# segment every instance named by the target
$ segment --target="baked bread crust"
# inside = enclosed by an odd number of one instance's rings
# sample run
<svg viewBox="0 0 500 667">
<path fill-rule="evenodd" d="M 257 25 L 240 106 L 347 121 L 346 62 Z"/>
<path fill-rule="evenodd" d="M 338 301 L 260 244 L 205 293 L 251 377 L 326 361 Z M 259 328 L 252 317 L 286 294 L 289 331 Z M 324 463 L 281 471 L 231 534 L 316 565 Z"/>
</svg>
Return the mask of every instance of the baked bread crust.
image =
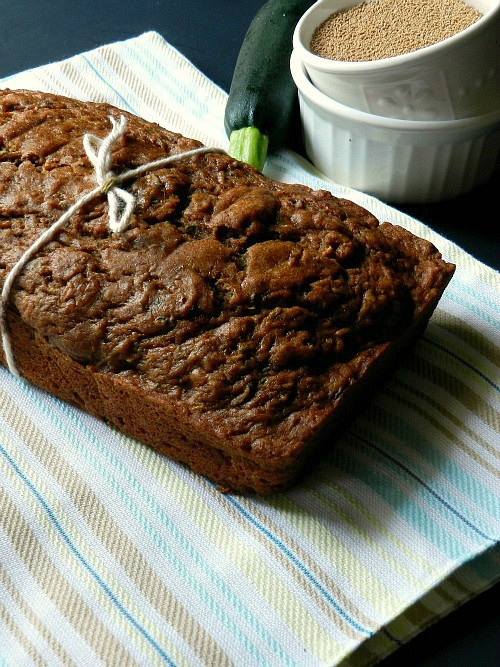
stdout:
<svg viewBox="0 0 500 667">
<path fill-rule="evenodd" d="M 73 216 L 61 232 L 30 261 L 12 286 L 7 315 L 17 368 L 26 379 L 59 397 L 73 403 L 216 482 L 222 489 L 267 494 L 287 487 L 310 465 L 312 452 L 323 442 L 334 443 L 334 434 L 346 417 L 356 413 L 360 395 L 381 378 L 421 333 L 454 272 L 435 247 L 398 226 L 382 223 L 357 204 L 303 186 L 277 183 L 221 152 L 200 154 L 147 173 L 126 186 L 137 199 L 130 227 L 119 235 L 109 232 L 106 198 L 101 195 Z M 105 104 L 87 103 L 38 92 L 0 90 L 0 285 L 23 251 L 72 204 L 95 186 L 94 171 L 83 150 L 84 133 L 105 137 L 110 130 L 109 115 L 125 115 L 129 127 L 112 154 L 115 173 L 202 145 Z"/>
</svg>

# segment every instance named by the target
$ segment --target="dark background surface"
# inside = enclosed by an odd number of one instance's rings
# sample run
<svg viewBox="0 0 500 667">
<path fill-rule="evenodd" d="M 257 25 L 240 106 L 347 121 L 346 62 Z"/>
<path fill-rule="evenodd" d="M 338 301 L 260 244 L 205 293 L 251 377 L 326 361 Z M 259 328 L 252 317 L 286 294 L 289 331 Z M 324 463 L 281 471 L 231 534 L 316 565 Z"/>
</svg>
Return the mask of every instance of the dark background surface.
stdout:
<svg viewBox="0 0 500 667">
<path fill-rule="evenodd" d="M 136 36 L 148 30 L 155 30 L 182 53 L 207 76 L 228 92 L 240 45 L 252 17 L 262 4 L 263 0 L 147 0 L 138 3 L 119 0 L 0 0 L 1 33 L 0 42 L 0 77 L 69 57 L 104 44 Z M 498 585 L 469 602 L 421 634 L 382 663 L 387 667 L 402 665 L 500 667 L 500 589 Z M 427 224 L 442 235 L 452 240 L 482 262 L 499 270 L 500 177 L 498 173 L 488 183 L 457 199 L 432 205 L 396 206 Z"/>
</svg>

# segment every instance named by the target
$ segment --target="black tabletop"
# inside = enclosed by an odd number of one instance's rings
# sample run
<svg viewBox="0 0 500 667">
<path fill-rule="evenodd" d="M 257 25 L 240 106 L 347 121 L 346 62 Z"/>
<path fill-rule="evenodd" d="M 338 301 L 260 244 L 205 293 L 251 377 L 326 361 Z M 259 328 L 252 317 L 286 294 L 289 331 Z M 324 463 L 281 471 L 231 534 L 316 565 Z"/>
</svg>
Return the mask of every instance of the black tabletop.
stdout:
<svg viewBox="0 0 500 667">
<path fill-rule="evenodd" d="M 0 77 L 65 58 L 101 45 L 135 36 L 148 30 L 155 30 L 188 58 L 206 75 L 225 90 L 229 90 L 233 70 L 241 43 L 249 23 L 264 0 L 143 0 L 139 3 L 119 0 L 0 0 L 0 13 L 2 28 L 0 42 Z M 500 606 L 498 602 L 500 590 L 498 586 L 482 594 L 425 631 L 385 661 L 383 665 L 440 665 L 492 667 L 500 665 Z M 453 241 L 481 261 L 499 270 L 499 249 L 500 171 L 489 182 L 454 200 L 435 204 L 397 206 Z"/>
</svg>

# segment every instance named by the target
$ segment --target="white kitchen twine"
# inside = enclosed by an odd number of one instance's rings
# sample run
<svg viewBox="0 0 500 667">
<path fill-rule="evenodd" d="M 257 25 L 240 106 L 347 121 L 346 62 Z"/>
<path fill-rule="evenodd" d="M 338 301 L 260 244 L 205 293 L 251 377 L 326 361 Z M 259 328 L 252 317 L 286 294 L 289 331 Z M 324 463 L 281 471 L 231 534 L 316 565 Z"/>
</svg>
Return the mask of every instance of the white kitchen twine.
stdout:
<svg viewBox="0 0 500 667">
<path fill-rule="evenodd" d="M 159 168 L 181 159 L 208 152 L 226 152 L 219 148 L 205 146 L 156 160 L 115 175 L 112 170 L 112 149 L 117 140 L 125 133 L 127 122 L 123 114 L 118 121 L 110 115 L 112 130 L 104 139 L 88 134 L 84 134 L 83 143 L 87 156 L 94 167 L 97 187 L 85 194 L 76 202 L 35 241 L 22 255 L 7 275 L 1 294 L 0 303 L 0 326 L 3 348 L 8 368 L 13 375 L 20 377 L 15 361 L 10 338 L 6 312 L 8 300 L 13 283 L 25 266 L 44 245 L 53 240 L 59 231 L 71 216 L 87 203 L 102 194 L 107 195 L 109 210 L 108 214 L 109 220 L 108 225 L 112 232 L 122 232 L 127 228 L 135 206 L 135 197 L 130 193 L 116 186 L 117 184 L 130 180 L 154 169 Z"/>
</svg>

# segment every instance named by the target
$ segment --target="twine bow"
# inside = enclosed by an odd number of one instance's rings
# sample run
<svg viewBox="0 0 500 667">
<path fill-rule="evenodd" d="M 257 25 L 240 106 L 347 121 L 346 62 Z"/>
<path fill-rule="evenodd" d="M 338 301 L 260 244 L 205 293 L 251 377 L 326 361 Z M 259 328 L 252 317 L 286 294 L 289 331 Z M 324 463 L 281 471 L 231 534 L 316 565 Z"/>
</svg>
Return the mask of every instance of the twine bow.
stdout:
<svg viewBox="0 0 500 667">
<path fill-rule="evenodd" d="M 112 148 L 118 139 L 124 134 L 126 127 L 126 118 L 122 115 L 118 123 L 114 117 L 110 116 L 112 131 L 103 139 L 91 134 L 85 134 L 83 141 L 85 151 L 95 170 L 95 176 L 101 192 L 107 195 L 109 210 L 109 226 L 112 232 L 123 232 L 127 227 L 135 205 L 135 199 L 132 194 L 120 188 L 116 184 L 122 180 L 112 172 Z"/>
</svg>

